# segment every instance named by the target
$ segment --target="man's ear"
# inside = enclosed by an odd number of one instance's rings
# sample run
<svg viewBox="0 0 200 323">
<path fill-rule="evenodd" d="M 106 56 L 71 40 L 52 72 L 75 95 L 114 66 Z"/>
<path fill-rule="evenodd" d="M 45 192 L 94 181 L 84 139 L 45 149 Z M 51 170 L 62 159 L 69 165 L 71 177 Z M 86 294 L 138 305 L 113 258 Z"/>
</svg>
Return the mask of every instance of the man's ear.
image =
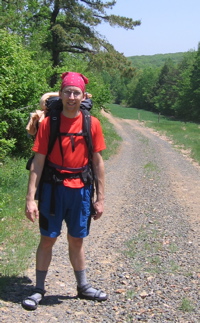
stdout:
<svg viewBox="0 0 200 323">
<path fill-rule="evenodd" d="M 83 94 L 83 99 L 80 101 L 84 101 L 86 98 L 86 93 Z"/>
</svg>

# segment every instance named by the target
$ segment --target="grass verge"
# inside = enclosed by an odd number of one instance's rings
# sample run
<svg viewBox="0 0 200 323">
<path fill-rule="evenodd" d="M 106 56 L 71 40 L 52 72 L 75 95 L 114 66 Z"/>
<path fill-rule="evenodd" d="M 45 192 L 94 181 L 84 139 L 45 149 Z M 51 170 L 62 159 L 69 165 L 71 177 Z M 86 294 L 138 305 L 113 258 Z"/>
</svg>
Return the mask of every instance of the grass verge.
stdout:
<svg viewBox="0 0 200 323">
<path fill-rule="evenodd" d="M 107 148 L 104 152 L 103 150 L 103 156 L 104 160 L 110 159 L 109 158 L 110 156 L 115 154 L 117 152 L 119 145 L 119 144 L 122 140 L 122 139 L 116 132 L 113 125 L 109 123 L 109 122 L 106 117 L 102 117 L 102 126 Z"/>
<path fill-rule="evenodd" d="M 176 148 L 180 149 L 185 150 L 190 157 L 194 160 L 200 164 L 200 144 L 199 146 L 200 138 L 200 124 L 189 122 L 184 122 L 172 120 L 171 119 L 148 111 L 122 107 L 118 105 L 113 104 L 109 104 L 107 107 L 115 117 L 137 120 L 144 123 L 148 127 L 152 128 L 159 132 L 160 134 L 164 135 L 170 139 L 176 147 Z"/>
<path fill-rule="evenodd" d="M 10 277 L 22 273 L 30 262 L 32 252 L 38 241 L 36 233 L 38 231 L 35 225 L 28 223 L 25 217 L 24 212 L 25 197 L 28 177 L 28 173 L 25 169 L 25 160 L 19 159 L 6 159 L 5 163 L 0 166 L 0 184 L 1 182 L 0 191 L 0 230 L 1 234 L 0 239 L 0 285 L 3 281 L 2 277 Z"/>
</svg>

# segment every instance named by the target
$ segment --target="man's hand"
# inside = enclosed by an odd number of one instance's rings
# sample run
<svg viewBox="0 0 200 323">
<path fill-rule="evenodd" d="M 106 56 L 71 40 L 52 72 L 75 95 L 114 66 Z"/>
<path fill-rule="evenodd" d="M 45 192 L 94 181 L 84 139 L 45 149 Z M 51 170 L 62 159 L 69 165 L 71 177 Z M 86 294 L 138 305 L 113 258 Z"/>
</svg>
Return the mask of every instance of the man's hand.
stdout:
<svg viewBox="0 0 200 323">
<path fill-rule="evenodd" d="M 32 222 L 34 223 L 37 218 L 38 220 L 39 214 L 39 213 L 37 205 L 35 201 L 34 200 L 32 201 L 27 201 L 25 209 L 25 213 L 27 218 Z"/>
<path fill-rule="evenodd" d="M 101 201 L 97 201 L 93 203 L 94 208 L 95 212 L 94 216 L 93 214 L 92 216 L 94 220 L 95 220 L 99 219 L 102 215 L 104 210 L 104 200 L 99 200 Z"/>
</svg>

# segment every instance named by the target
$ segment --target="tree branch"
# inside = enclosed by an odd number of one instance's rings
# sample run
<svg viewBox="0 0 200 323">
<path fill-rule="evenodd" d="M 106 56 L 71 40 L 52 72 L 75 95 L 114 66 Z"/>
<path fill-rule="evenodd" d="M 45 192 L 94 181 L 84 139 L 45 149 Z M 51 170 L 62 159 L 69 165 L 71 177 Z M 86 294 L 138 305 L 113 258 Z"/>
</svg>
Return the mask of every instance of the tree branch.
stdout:
<svg viewBox="0 0 200 323">
<path fill-rule="evenodd" d="M 66 52 L 77 53 L 81 54 L 79 53 L 91 53 L 95 54 L 97 52 L 95 51 L 90 49 L 82 46 L 77 45 L 73 45 L 71 46 L 67 46 L 61 50 L 59 51 L 62 52 Z"/>
</svg>

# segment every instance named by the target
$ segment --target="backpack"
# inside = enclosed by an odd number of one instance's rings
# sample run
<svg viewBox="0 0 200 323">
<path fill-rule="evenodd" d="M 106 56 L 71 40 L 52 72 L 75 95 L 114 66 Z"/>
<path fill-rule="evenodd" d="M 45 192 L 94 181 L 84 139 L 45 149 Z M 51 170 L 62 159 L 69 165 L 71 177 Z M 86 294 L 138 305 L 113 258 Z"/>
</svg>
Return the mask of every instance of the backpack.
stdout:
<svg viewBox="0 0 200 323">
<path fill-rule="evenodd" d="M 93 148 L 92 144 L 91 129 L 91 115 L 89 111 L 92 107 L 92 102 L 89 98 L 81 102 L 80 110 L 83 116 L 83 122 L 82 133 L 72 133 L 74 134 L 68 133 L 59 133 L 60 121 L 60 114 L 62 110 L 62 102 L 60 98 L 58 97 L 50 97 L 46 102 L 47 111 L 46 116 L 50 116 L 50 135 L 49 140 L 48 151 L 47 155 L 49 155 L 50 154 L 52 150 L 58 135 L 71 136 L 84 136 L 88 149 L 88 159 L 92 158 Z M 71 148 L 74 149 L 74 147 Z"/>
<path fill-rule="evenodd" d="M 69 178 L 81 178 L 82 182 L 86 185 L 91 185 L 91 210 L 90 208 L 91 215 L 95 214 L 95 210 L 92 203 L 94 196 L 94 182 L 97 188 L 97 182 L 93 171 L 92 162 L 93 149 L 91 131 L 91 116 L 89 111 L 92 107 L 92 100 L 88 98 L 81 103 L 80 110 L 83 116 L 82 133 L 60 133 L 60 114 L 63 108 L 61 99 L 57 96 L 52 96 L 47 99 L 45 103 L 46 105 L 46 110 L 45 117 L 50 116 L 50 133 L 47 156 L 50 154 L 57 138 L 61 138 L 60 135 L 69 136 L 84 136 L 88 149 L 88 165 L 78 173 L 61 173 L 57 171 L 58 165 L 51 165 L 46 158 L 45 164 L 43 170 L 39 185 L 35 195 L 35 199 L 40 203 L 43 182 L 49 182 L 52 186 L 50 212 L 53 216 L 55 213 L 55 201 L 54 196 L 55 190 L 55 186 L 62 183 L 64 179 Z M 34 157 L 33 155 L 28 161 L 26 167 L 27 170 L 30 170 L 31 164 Z M 60 142 L 61 156 L 62 152 L 61 140 Z M 73 148 L 73 140 L 72 143 L 72 150 Z"/>
<path fill-rule="evenodd" d="M 46 102 L 46 112 L 45 117 L 50 116 L 50 133 L 47 156 L 50 154 L 57 138 L 61 139 L 61 136 L 70 136 L 71 138 L 74 136 L 84 136 L 88 149 L 88 167 L 82 171 L 78 173 L 61 173 L 51 168 L 56 168 L 57 165 L 49 165 L 53 167 L 47 167 L 47 161 L 45 165 L 42 178 L 44 182 L 45 181 L 51 182 L 52 180 L 57 183 L 62 182 L 66 178 L 76 178 L 80 177 L 85 185 L 88 184 L 92 184 L 94 177 L 92 167 L 92 161 L 93 149 L 91 131 L 91 115 L 89 111 L 92 107 L 92 99 L 87 99 L 81 102 L 80 110 L 83 116 L 83 124 L 81 133 L 59 133 L 60 123 L 60 114 L 63 108 L 61 99 L 57 96 L 47 98 Z M 26 169 L 29 170 L 34 156 L 33 156 L 27 161 Z M 60 140 L 59 139 L 60 144 L 61 154 L 62 156 L 62 149 Z M 72 140 L 72 150 L 74 149 L 73 142 Z"/>
</svg>

